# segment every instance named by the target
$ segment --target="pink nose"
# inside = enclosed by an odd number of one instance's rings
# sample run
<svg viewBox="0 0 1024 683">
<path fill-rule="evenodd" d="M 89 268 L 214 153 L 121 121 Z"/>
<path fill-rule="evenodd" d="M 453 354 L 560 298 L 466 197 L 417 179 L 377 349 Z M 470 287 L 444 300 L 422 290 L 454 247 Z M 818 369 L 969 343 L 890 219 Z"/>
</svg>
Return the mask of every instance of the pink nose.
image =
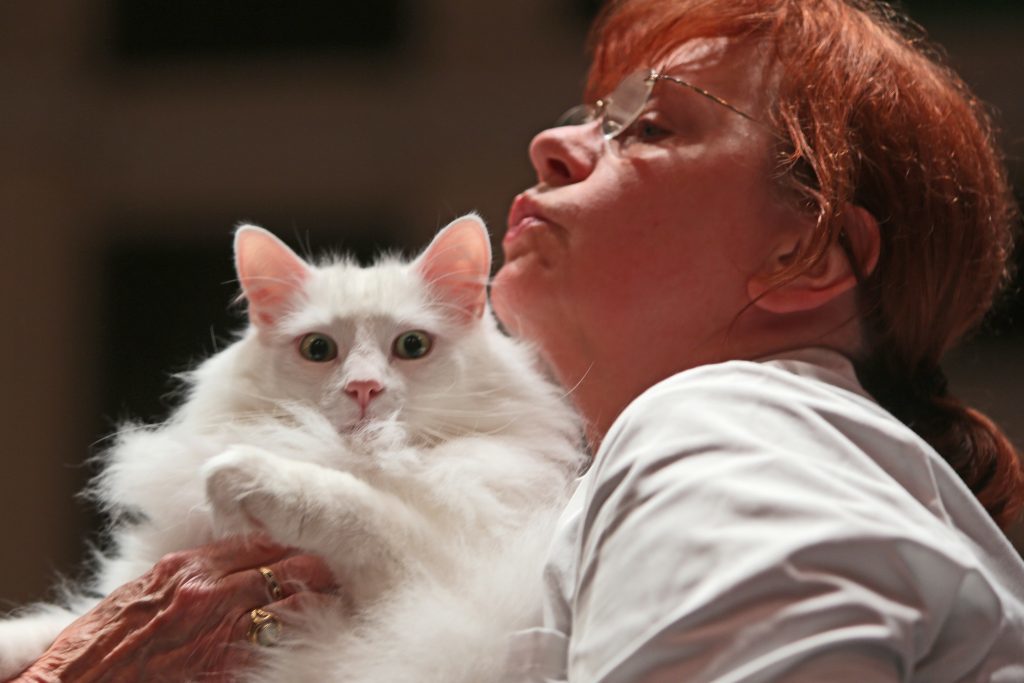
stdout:
<svg viewBox="0 0 1024 683">
<path fill-rule="evenodd" d="M 365 414 L 366 409 L 371 400 L 377 395 L 383 391 L 383 386 L 378 382 L 374 380 L 355 380 L 347 383 L 344 390 L 349 395 L 358 402 L 362 412 Z"/>
</svg>

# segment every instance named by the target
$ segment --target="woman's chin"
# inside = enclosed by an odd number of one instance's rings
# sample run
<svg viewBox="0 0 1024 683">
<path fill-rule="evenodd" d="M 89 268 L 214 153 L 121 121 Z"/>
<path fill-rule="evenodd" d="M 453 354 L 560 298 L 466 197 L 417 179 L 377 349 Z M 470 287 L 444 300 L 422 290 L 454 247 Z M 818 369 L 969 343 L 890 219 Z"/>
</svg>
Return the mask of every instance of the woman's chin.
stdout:
<svg viewBox="0 0 1024 683">
<path fill-rule="evenodd" d="M 494 277 L 491 292 L 491 302 L 494 313 L 510 335 L 535 345 L 546 361 L 551 353 L 565 344 L 565 338 L 572 336 L 577 324 L 572 309 L 557 293 L 564 291 L 554 279 L 551 272 L 530 267 L 528 257 L 504 265 Z"/>
<path fill-rule="evenodd" d="M 525 335 L 529 326 L 529 319 L 536 315 L 542 303 L 537 301 L 537 269 L 531 266 L 531 256 L 526 256 L 510 262 L 506 262 L 496 274 L 492 282 L 490 295 L 493 311 L 507 331 L 512 335 L 518 337 Z"/>
</svg>

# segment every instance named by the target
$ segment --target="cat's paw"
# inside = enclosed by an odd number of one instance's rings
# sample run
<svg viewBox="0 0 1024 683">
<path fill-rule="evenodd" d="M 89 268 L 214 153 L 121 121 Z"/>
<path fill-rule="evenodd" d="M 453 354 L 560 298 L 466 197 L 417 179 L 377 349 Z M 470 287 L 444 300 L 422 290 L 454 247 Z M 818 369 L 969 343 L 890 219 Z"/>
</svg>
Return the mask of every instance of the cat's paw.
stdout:
<svg viewBox="0 0 1024 683">
<path fill-rule="evenodd" d="M 254 447 L 234 446 L 209 460 L 202 469 L 207 499 L 213 511 L 215 525 L 219 533 L 244 533 L 252 531 L 268 532 L 265 518 L 272 501 L 280 492 L 274 490 L 280 486 L 281 468 L 276 457 L 265 451 Z"/>
</svg>

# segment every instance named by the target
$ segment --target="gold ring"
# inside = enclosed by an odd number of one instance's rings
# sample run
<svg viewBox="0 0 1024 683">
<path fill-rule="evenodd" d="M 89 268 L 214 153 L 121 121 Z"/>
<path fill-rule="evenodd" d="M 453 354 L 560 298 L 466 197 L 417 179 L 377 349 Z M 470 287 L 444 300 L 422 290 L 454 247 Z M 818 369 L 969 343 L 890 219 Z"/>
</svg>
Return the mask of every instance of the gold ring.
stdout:
<svg viewBox="0 0 1024 683">
<path fill-rule="evenodd" d="M 267 584 L 269 594 L 273 601 L 277 601 L 283 599 L 285 596 L 284 592 L 280 584 L 277 580 L 272 570 L 267 567 L 259 567 L 258 571 L 263 577 Z"/>
<path fill-rule="evenodd" d="M 280 641 L 283 628 L 276 616 L 269 611 L 258 608 L 250 611 L 251 624 L 247 633 L 248 640 L 254 644 L 265 647 L 271 647 L 277 645 Z"/>
</svg>

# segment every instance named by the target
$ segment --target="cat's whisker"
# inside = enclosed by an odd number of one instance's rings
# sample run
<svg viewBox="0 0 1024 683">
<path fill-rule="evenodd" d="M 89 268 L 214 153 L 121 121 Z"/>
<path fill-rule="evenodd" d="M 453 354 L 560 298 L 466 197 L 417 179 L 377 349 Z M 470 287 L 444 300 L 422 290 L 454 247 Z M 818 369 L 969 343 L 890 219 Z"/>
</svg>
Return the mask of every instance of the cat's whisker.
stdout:
<svg viewBox="0 0 1024 683">
<path fill-rule="evenodd" d="M 519 421 L 525 415 L 517 415 L 505 422 L 487 429 L 474 429 L 466 428 L 458 430 L 451 430 L 449 438 L 466 437 L 474 436 L 478 437 L 483 436 L 494 436 L 507 433 L 510 427 Z"/>
<path fill-rule="evenodd" d="M 453 430 L 443 430 L 439 428 L 435 428 L 425 425 L 419 425 L 416 430 L 418 434 L 432 437 L 438 441 L 448 441 L 456 432 Z"/>
<path fill-rule="evenodd" d="M 120 426 L 117 432 L 97 439 L 93 442 L 92 447 L 98 447 L 110 442 L 115 442 L 125 436 L 154 430 L 161 425 L 148 424 L 131 422 Z"/>
<path fill-rule="evenodd" d="M 215 330 L 212 325 L 209 329 L 211 348 L 212 353 L 216 353 L 219 351 L 220 341 Z"/>
<path fill-rule="evenodd" d="M 439 309 L 441 311 L 446 312 L 450 311 L 454 313 L 453 317 L 457 318 L 462 317 L 465 313 L 464 309 L 459 305 L 447 302 L 436 298 L 430 300 L 431 308 Z"/>
<path fill-rule="evenodd" d="M 98 438 L 90 444 L 90 449 L 97 449 L 105 444 L 113 442 L 118 438 L 119 434 L 117 432 L 112 434 L 106 435 Z"/>
<path fill-rule="evenodd" d="M 444 440 L 449 440 L 453 438 L 474 436 L 478 437 L 508 434 L 513 426 L 529 415 L 524 411 L 517 414 L 505 415 L 496 415 L 492 413 L 490 415 L 494 417 L 506 417 L 505 421 L 497 424 L 485 425 L 443 425 L 447 427 L 455 427 L 444 431 L 438 428 L 432 429 L 426 425 L 420 424 L 415 428 L 421 432 L 431 431 L 437 434 L 444 434 Z M 466 414 L 472 417 L 471 413 Z"/>
<path fill-rule="evenodd" d="M 560 396 L 564 399 L 569 397 L 578 389 L 594 367 L 595 363 L 592 361 L 585 371 L 573 386 L 563 392 Z"/>
<path fill-rule="evenodd" d="M 437 392 L 424 392 L 418 395 L 417 399 L 428 400 L 432 400 L 437 399 L 447 401 L 451 401 L 455 399 L 487 398 L 505 393 L 505 389 L 491 389 L 493 390 L 455 391 L 456 390 Z"/>
<path fill-rule="evenodd" d="M 405 414 L 420 414 L 450 416 L 455 417 L 460 416 L 483 417 L 516 415 L 521 416 L 530 414 L 533 412 L 522 408 L 499 409 L 501 408 L 488 408 L 485 414 L 479 409 L 466 408 L 468 409 L 462 409 L 447 407 L 440 408 L 426 407 L 418 407 L 414 408 L 406 408 Z"/>
<path fill-rule="evenodd" d="M 507 432 L 511 426 L 518 422 L 523 416 L 517 416 L 519 417 L 514 417 L 507 422 L 491 429 L 480 432 L 481 435 L 493 436 Z"/>
<path fill-rule="evenodd" d="M 467 401 L 473 401 L 482 400 L 487 402 L 483 405 L 471 403 L 472 408 L 479 410 L 486 410 L 490 408 L 503 405 L 520 403 L 522 399 L 505 388 L 501 388 L 493 391 L 475 390 L 440 392 L 423 392 L 418 394 L 416 403 L 420 404 L 433 401 L 440 405 L 465 405 Z M 559 395 L 552 391 L 552 396 Z"/>
</svg>

